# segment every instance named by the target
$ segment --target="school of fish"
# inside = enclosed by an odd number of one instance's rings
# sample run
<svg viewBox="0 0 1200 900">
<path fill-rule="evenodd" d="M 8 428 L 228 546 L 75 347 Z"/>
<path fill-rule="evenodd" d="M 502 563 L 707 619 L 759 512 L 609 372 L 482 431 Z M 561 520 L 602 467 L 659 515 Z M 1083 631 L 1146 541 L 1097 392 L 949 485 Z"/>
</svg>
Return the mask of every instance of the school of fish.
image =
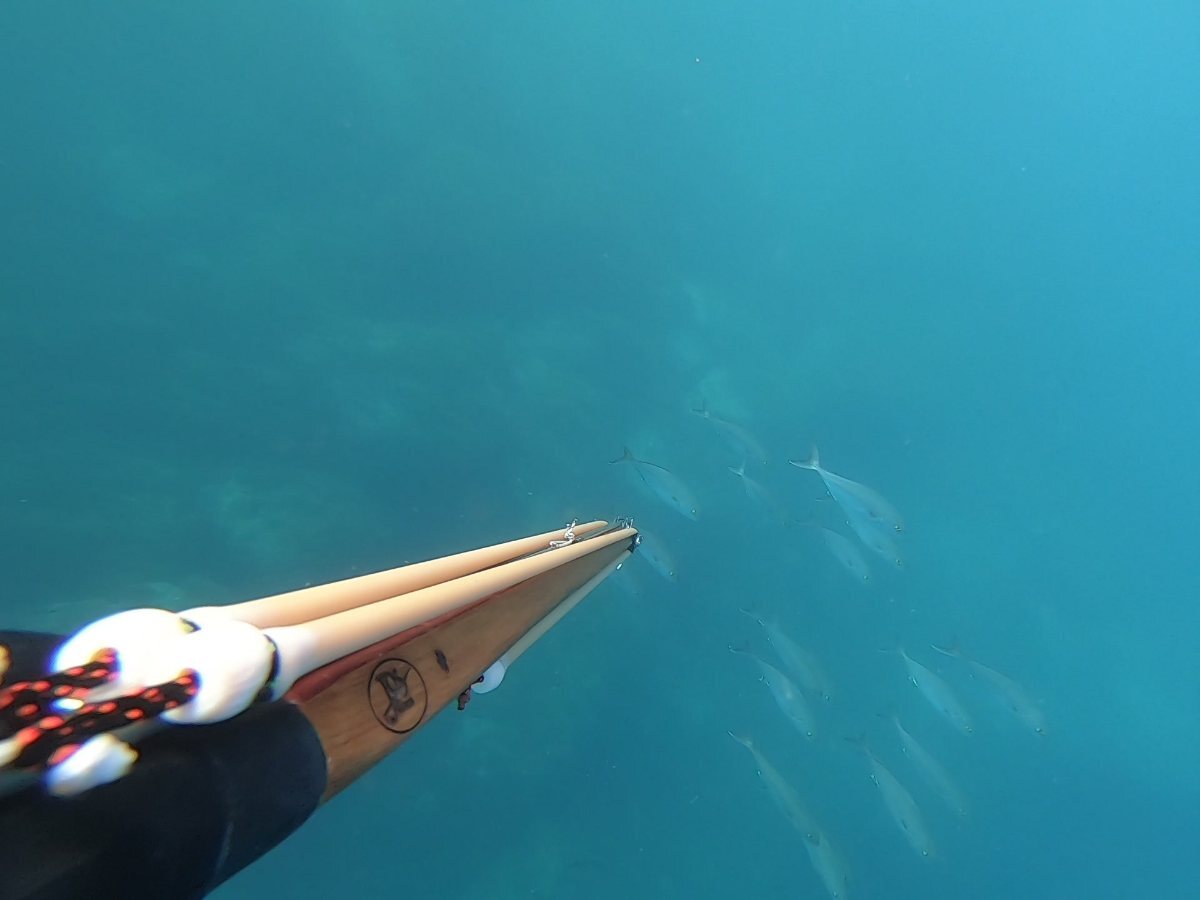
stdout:
<svg viewBox="0 0 1200 900">
<path fill-rule="evenodd" d="M 771 757 L 736 723 L 723 723 L 730 736 L 749 752 L 762 787 L 779 814 L 791 825 L 806 853 L 815 880 L 835 900 L 850 897 L 854 877 L 843 848 L 859 836 L 853 831 L 839 834 L 809 802 L 805 781 L 815 786 L 823 776 L 797 764 L 801 746 L 819 744 L 838 748 L 842 764 L 869 781 L 898 838 L 923 862 L 939 858 L 935 833 L 969 817 L 969 800 L 947 747 L 974 737 L 981 706 L 1005 708 L 1018 727 L 1038 736 L 1048 733 L 1042 707 L 1015 678 L 966 654 L 956 642 L 944 647 L 932 638 L 918 646 L 863 647 L 864 654 L 882 651 L 892 660 L 889 688 L 902 706 L 888 710 L 873 709 L 862 717 L 860 734 L 836 734 L 827 724 L 840 696 L 815 648 L 804 645 L 779 613 L 761 609 L 756 599 L 751 605 L 737 605 L 749 633 L 727 643 L 737 672 L 754 696 L 766 696 L 784 726 Z M 736 476 L 747 503 L 768 526 L 790 528 L 799 544 L 822 549 L 831 570 L 840 570 L 863 590 L 875 590 L 879 579 L 903 577 L 905 563 L 900 544 L 908 530 L 897 508 L 876 489 L 824 467 L 815 445 L 805 457 L 788 460 L 792 467 L 816 474 L 826 502 L 813 501 L 813 509 L 791 509 L 763 480 L 772 457 L 748 427 L 703 405 L 692 410 L 729 454 L 728 471 Z M 660 508 L 696 523 L 702 521 L 700 500 L 668 459 L 645 458 L 624 447 L 612 464 L 623 467 L 638 490 Z M 638 557 L 661 579 L 678 586 L 680 574 L 667 537 L 637 522 L 642 537 Z M 639 591 L 633 573 L 625 576 L 627 589 Z"/>
</svg>

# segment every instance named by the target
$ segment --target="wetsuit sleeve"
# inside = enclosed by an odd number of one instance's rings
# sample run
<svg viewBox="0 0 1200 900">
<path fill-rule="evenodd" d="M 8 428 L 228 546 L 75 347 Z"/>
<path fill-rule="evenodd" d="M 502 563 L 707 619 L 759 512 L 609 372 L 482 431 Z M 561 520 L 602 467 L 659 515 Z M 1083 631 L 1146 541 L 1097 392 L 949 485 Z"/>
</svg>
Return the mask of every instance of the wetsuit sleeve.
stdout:
<svg viewBox="0 0 1200 900">
<path fill-rule="evenodd" d="M 15 900 L 85 897 L 160 898 L 201 897 L 279 843 L 309 817 L 319 802 L 326 785 L 326 758 L 318 738 L 305 716 L 289 702 L 261 704 L 225 723 L 206 726 L 171 726 L 137 743 L 139 759 L 126 777 L 70 798 L 52 798 L 37 783 L 14 790 L 0 779 L 0 898 Z M 0 632 L 0 644 L 9 648 L 10 668 L 4 683 L 48 673 L 47 660 L 60 639 L 52 635 Z"/>
</svg>

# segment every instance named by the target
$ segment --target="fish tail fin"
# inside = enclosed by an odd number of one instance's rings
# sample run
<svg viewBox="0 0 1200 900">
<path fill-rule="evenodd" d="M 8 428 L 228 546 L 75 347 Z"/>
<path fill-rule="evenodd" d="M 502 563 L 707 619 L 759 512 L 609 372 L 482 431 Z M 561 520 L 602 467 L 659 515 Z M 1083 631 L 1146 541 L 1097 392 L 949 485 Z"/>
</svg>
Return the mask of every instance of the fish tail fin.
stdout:
<svg viewBox="0 0 1200 900">
<path fill-rule="evenodd" d="M 816 471 L 820 469 L 819 454 L 817 446 L 814 443 L 811 447 L 809 457 L 804 460 L 789 460 L 790 464 L 797 467 Z"/>
<path fill-rule="evenodd" d="M 616 459 L 610 460 L 610 464 L 615 464 L 625 462 L 636 462 L 636 459 L 626 445 L 623 449 L 623 455 Z"/>
</svg>

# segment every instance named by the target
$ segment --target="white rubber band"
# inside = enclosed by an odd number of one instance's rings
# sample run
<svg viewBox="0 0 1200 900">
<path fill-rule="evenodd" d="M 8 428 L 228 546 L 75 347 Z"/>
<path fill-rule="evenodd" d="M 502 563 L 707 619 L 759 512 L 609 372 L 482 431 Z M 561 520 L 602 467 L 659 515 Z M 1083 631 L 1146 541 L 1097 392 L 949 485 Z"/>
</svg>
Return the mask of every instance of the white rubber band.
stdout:
<svg viewBox="0 0 1200 900">
<path fill-rule="evenodd" d="M 165 721 L 193 724 L 222 721 L 246 710 L 269 679 L 274 660 L 274 646 L 262 631 L 252 625 L 229 618 L 207 617 L 200 627 L 177 614 L 157 609 L 127 610 L 89 624 L 64 643 L 54 657 L 55 671 L 86 664 L 101 650 L 113 647 L 117 652 L 116 679 L 87 694 L 88 703 L 139 691 L 149 686 L 169 682 L 187 669 L 199 673 L 199 691 L 191 701 L 162 714 Z"/>
</svg>

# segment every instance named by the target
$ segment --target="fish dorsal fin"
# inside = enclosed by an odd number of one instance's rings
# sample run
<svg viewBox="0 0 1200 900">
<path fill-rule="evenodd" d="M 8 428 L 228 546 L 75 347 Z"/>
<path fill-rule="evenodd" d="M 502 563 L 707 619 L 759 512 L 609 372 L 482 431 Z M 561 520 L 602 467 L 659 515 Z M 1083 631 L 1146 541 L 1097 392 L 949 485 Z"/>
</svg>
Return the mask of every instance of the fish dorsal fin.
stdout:
<svg viewBox="0 0 1200 900">
<path fill-rule="evenodd" d="M 639 459 L 633 458 L 632 460 L 636 465 L 643 466 L 647 466 L 658 469 L 664 472 L 670 473 L 670 470 L 666 467 L 659 464 Z"/>
<path fill-rule="evenodd" d="M 741 607 L 738 607 L 738 611 L 748 616 L 754 620 L 761 626 L 766 627 L 767 624 L 762 616 L 754 610 Z"/>
<path fill-rule="evenodd" d="M 610 464 L 627 463 L 632 463 L 635 467 L 646 466 L 658 469 L 665 472 L 671 472 L 667 467 L 636 457 L 627 446 L 623 448 L 623 455 L 619 458 L 614 460 L 610 460 Z"/>
<path fill-rule="evenodd" d="M 755 748 L 752 738 L 746 735 L 740 735 L 731 731 L 727 731 L 730 737 L 743 746 L 752 752 L 756 749 Z"/>
<path fill-rule="evenodd" d="M 944 655 L 959 659 L 967 659 L 962 650 L 957 638 L 953 638 L 950 645 L 945 648 L 935 644 L 930 645 L 932 649 Z"/>
</svg>

